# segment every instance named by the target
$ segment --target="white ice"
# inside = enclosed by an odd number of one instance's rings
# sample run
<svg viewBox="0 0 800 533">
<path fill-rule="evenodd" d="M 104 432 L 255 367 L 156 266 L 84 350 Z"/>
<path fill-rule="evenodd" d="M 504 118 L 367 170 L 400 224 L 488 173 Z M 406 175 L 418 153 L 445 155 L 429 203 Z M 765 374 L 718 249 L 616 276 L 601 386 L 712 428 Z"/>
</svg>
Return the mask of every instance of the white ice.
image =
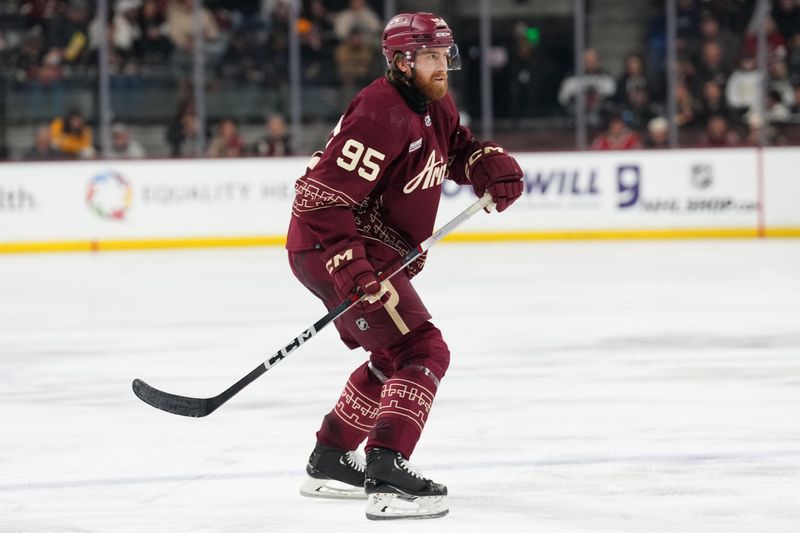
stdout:
<svg viewBox="0 0 800 533">
<path fill-rule="evenodd" d="M 129 384 L 136 376 L 170 392 L 200 396 L 217 395 L 325 313 L 323 307 L 294 280 L 280 248 L 75 254 L 12 255 L 0 257 L 0 532 L 358 532 L 371 531 L 470 532 L 800 532 L 800 243 L 796 241 L 616 242 L 488 245 L 437 244 L 416 284 L 454 354 L 413 461 L 426 475 L 449 485 L 451 514 L 440 520 L 379 524 L 366 521 L 363 502 L 309 500 L 297 494 L 320 419 L 333 405 L 350 371 L 364 359 L 364 352 L 347 352 L 332 328 L 324 331 L 207 418 L 188 419 L 160 412 L 134 398 Z"/>
</svg>

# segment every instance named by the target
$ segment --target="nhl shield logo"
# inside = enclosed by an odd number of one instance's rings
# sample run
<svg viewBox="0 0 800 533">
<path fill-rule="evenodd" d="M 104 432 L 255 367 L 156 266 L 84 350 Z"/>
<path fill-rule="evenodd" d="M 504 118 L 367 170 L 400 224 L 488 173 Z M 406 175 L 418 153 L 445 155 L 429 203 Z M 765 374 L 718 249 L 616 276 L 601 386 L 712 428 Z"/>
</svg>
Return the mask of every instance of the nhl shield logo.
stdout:
<svg viewBox="0 0 800 533">
<path fill-rule="evenodd" d="M 713 183 L 713 170 L 711 164 L 705 163 L 700 163 L 691 165 L 691 178 L 690 176 L 691 183 L 696 189 L 703 190 L 709 188 Z"/>
<path fill-rule="evenodd" d="M 424 118 L 424 123 L 426 127 L 430 127 L 432 123 L 432 121 L 430 115 L 426 115 Z"/>
<path fill-rule="evenodd" d="M 369 329 L 369 325 L 367 321 L 363 318 L 359 318 L 359 319 L 355 321 L 356 326 L 362 331 L 365 331 Z"/>
</svg>

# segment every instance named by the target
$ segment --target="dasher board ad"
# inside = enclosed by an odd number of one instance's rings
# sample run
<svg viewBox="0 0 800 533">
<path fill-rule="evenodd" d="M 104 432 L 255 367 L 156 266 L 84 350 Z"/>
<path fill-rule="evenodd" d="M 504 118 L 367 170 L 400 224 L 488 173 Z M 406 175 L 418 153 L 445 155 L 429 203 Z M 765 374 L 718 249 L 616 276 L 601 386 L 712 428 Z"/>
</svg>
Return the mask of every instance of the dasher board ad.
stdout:
<svg viewBox="0 0 800 533">
<path fill-rule="evenodd" d="M 307 158 L 289 158 L 276 160 L 243 159 L 239 160 L 140 161 L 136 162 L 74 162 L 2 165 L 0 183 L 6 198 L 13 198 L 1 211 L 0 241 L 107 239 L 212 236 L 273 235 L 285 233 L 290 215 L 294 181 L 304 170 Z"/>
<path fill-rule="evenodd" d="M 528 153 L 516 155 L 524 174 L 524 194 L 512 207 L 502 214 L 470 221 L 470 230 L 490 229 L 498 231 L 591 230 L 617 229 L 634 230 L 682 228 L 755 228 L 758 224 L 758 195 L 756 150 L 752 149 L 727 150 L 684 150 L 647 152 L 643 151 L 598 153 Z M 472 192 L 446 182 L 444 194 L 445 200 L 439 221 L 444 220 L 456 213 Z"/>
<path fill-rule="evenodd" d="M 606 237 L 689 236 L 694 231 L 707 236 L 800 235 L 800 178 L 800 150 L 794 148 L 744 149 L 561 153 L 515 153 L 524 172 L 524 195 L 505 212 L 473 217 L 452 236 L 469 240 Z M 24 243 L 34 243 L 39 250 L 59 249 L 58 242 L 102 243 L 138 241 L 141 248 L 152 242 L 196 245 L 237 244 L 236 238 L 253 237 L 249 244 L 281 244 L 288 226 L 295 181 L 305 171 L 308 157 L 275 159 L 226 159 L 12 163 L 0 165 L 0 243 L 8 251 L 24 251 Z M 441 226 L 476 199 L 472 188 L 445 180 L 437 225 Z"/>
</svg>

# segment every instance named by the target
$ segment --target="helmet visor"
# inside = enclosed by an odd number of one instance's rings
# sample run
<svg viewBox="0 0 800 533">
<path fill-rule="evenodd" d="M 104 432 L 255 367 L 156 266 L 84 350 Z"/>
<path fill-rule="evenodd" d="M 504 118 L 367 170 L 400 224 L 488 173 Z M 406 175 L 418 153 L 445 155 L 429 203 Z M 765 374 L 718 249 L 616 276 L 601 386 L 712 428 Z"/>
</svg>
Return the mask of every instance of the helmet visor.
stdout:
<svg viewBox="0 0 800 533">
<path fill-rule="evenodd" d="M 415 66 L 425 66 L 440 67 L 448 71 L 461 69 L 461 59 L 459 53 L 458 46 L 454 44 L 447 46 L 443 46 L 423 47 L 416 50 L 414 60 Z"/>
</svg>

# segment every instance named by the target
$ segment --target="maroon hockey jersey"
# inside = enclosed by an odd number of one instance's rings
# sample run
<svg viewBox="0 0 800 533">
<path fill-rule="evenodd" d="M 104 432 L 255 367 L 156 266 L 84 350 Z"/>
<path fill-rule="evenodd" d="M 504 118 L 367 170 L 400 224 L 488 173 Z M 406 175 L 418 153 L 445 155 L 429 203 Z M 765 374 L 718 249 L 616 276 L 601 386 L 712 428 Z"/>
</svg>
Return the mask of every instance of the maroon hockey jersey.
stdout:
<svg viewBox="0 0 800 533">
<path fill-rule="evenodd" d="M 469 129 L 460 125 L 457 109 L 449 94 L 438 102 L 428 104 L 427 113 L 419 114 L 412 110 L 398 90 L 385 78 L 380 78 L 361 91 L 352 101 L 331 134 L 324 151 L 313 154 L 304 176 L 297 180 L 287 243 L 287 250 L 296 251 L 328 247 L 346 239 L 364 239 L 368 255 L 389 263 L 432 234 L 444 178 L 465 184 L 464 159 L 474 140 Z M 424 264 L 424 258 L 408 267 L 411 275 L 416 274 Z"/>
</svg>

